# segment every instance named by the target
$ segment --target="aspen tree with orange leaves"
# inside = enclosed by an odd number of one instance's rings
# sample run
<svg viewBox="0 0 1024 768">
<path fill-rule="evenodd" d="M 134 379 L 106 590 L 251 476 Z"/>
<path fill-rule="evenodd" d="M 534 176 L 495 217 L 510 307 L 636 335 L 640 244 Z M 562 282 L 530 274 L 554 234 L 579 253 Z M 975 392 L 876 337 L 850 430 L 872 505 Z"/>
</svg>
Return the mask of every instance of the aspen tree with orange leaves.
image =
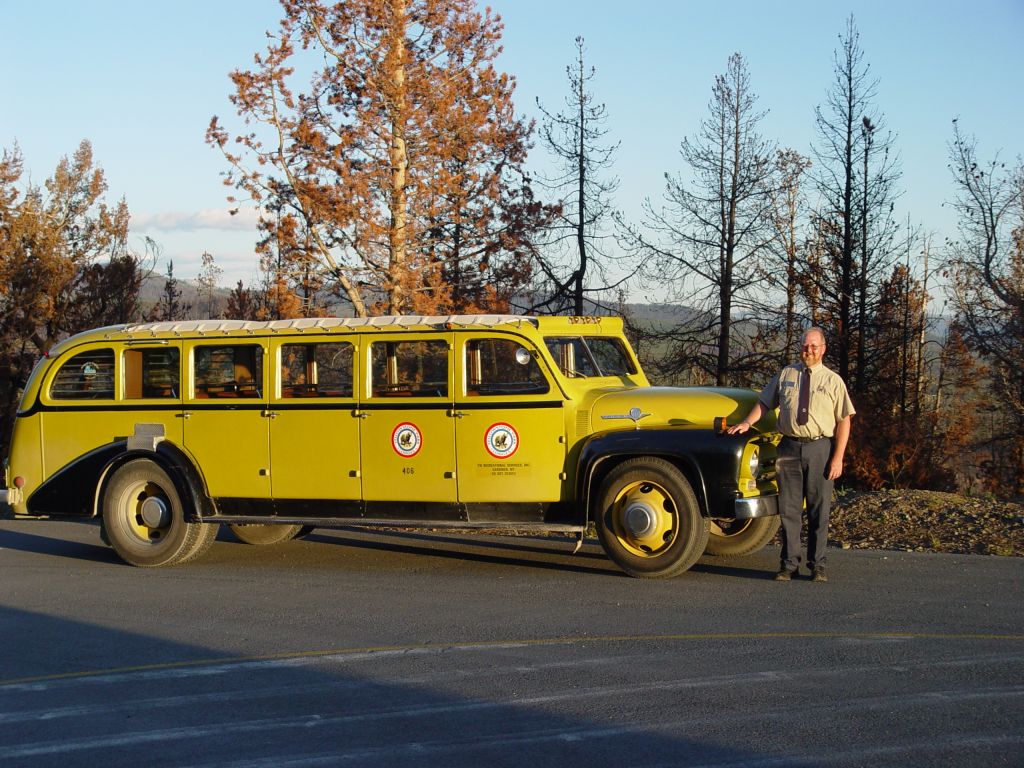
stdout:
<svg viewBox="0 0 1024 768">
<path fill-rule="evenodd" d="M 84 329 L 139 319 L 138 294 L 141 281 L 140 260 L 127 246 L 129 213 L 124 199 L 110 206 L 103 198 L 108 188 L 103 171 L 94 164 L 91 143 L 83 141 L 71 157 L 64 157 L 42 187 L 24 179 L 24 161 L 18 148 L 0 154 L 0 444 L 6 445 L 20 391 L 35 362 L 62 338 Z"/>
<path fill-rule="evenodd" d="M 501 19 L 488 9 L 478 12 L 474 0 L 355 0 L 334 4 L 311 0 L 283 0 L 284 18 L 251 69 L 234 71 L 231 101 L 243 124 L 235 133 L 214 116 L 206 140 L 222 151 L 230 167 L 224 182 L 262 210 L 260 226 L 267 240 L 286 253 L 310 255 L 359 317 L 374 313 L 425 313 L 505 309 L 510 298 L 528 282 L 533 233 L 545 223 L 549 210 L 534 199 L 523 169 L 532 125 L 514 116 L 514 79 L 495 68 L 502 31 Z"/>
</svg>

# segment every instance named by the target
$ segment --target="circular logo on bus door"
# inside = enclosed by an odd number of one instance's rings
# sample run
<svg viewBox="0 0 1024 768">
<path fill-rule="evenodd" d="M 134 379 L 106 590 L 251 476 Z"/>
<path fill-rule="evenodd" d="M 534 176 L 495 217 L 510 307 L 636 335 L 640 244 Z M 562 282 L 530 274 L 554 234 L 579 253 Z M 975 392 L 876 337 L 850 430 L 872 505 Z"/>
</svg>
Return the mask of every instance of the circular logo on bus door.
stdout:
<svg viewBox="0 0 1024 768">
<path fill-rule="evenodd" d="M 518 450 L 519 440 L 517 432 L 510 424 L 498 422 L 489 427 L 485 434 L 485 446 L 487 450 L 493 457 L 502 459 L 511 457 Z"/>
<path fill-rule="evenodd" d="M 393 449 L 401 456 L 408 458 L 416 455 L 419 451 L 422 445 L 422 437 L 418 428 L 415 424 L 408 422 L 404 422 L 397 425 L 392 434 L 391 440 Z"/>
</svg>

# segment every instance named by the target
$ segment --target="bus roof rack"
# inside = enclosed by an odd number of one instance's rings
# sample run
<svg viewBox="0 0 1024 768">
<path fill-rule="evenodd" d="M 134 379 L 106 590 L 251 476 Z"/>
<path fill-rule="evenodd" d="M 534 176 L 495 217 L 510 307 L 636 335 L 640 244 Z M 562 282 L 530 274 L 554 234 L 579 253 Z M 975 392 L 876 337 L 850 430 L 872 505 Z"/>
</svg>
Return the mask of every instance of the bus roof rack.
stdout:
<svg viewBox="0 0 1024 768">
<path fill-rule="evenodd" d="M 519 315 L 490 315 L 395 316 L 355 317 L 344 318 L 331 317 L 260 321 L 215 319 L 171 321 L 124 325 L 110 330 L 131 336 L 144 335 L 191 333 L 226 333 L 244 331 L 257 332 L 293 330 L 327 330 L 338 328 L 432 327 L 488 327 L 519 322 L 538 326 L 537 317 Z"/>
</svg>

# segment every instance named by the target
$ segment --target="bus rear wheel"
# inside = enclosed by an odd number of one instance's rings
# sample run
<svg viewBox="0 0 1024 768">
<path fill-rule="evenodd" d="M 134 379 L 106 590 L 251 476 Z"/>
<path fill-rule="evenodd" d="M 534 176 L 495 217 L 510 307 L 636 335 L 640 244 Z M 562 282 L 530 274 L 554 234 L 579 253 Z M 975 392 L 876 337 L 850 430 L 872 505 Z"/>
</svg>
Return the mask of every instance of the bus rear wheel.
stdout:
<svg viewBox="0 0 1024 768">
<path fill-rule="evenodd" d="M 140 567 L 157 567 L 179 564 L 198 557 L 213 543 L 218 526 L 187 522 L 179 493 L 167 472 L 155 462 L 147 459 L 135 459 L 118 468 L 108 482 L 103 495 L 102 517 L 105 534 L 114 550 L 126 563 Z"/>
<path fill-rule="evenodd" d="M 711 520 L 711 534 L 708 538 L 708 546 L 704 553 L 720 557 L 739 557 L 743 555 L 751 555 L 762 550 L 773 539 L 781 521 L 777 514 L 770 517 L 756 517 L 750 520 Z"/>
<path fill-rule="evenodd" d="M 285 542 L 306 534 L 311 530 L 308 526 L 279 524 L 229 524 L 229 528 L 236 538 L 243 543 L 254 545 L 271 545 Z"/>
<path fill-rule="evenodd" d="M 726 557 L 747 555 L 759 551 L 771 541 L 780 527 L 780 516 L 770 516 L 745 520 L 711 520 L 710 533 L 705 552 L 709 555 Z"/>
<path fill-rule="evenodd" d="M 613 469 L 601 484 L 596 519 L 598 536 L 609 558 L 625 572 L 635 577 L 664 578 L 675 576 L 690 568 L 703 554 L 708 536 L 708 522 L 701 516 L 698 502 L 690 484 L 678 468 L 663 459 L 653 458 L 629 459 Z"/>
</svg>

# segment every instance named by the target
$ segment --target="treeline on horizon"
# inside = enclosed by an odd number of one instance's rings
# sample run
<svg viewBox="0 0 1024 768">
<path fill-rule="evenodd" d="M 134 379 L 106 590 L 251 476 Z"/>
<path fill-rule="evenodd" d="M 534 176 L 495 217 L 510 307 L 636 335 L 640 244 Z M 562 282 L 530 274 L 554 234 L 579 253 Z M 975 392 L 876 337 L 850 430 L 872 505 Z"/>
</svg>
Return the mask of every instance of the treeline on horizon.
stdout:
<svg viewBox="0 0 1024 768">
<path fill-rule="evenodd" d="M 666 168 L 662 197 L 646 201 L 640 220 L 629 221 L 614 207 L 616 139 L 610 133 L 581 37 L 567 69 L 565 106 L 556 112 L 538 101 L 539 124 L 515 115 L 513 78 L 499 69 L 501 19 L 472 0 L 353 0 L 342 4 L 283 2 L 284 17 L 251 68 L 231 72 L 233 122 L 211 118 L 205 140 L 223 159 L 230 206 L 255 205 L 260 214 L 255 251 L 261 278 L 217 300 L 221 270 L 204 252 L 194 301 L 188 302 L 169 262 L 157 301 L 142 301 L 139 288 L 160 257 L 160 244 L 148 239 L 142 253 L 128 246 L 128 202 L 110 202 L 103 172 L 85 140 L 42 185 L 33 184 L 17 145 L 0 154 L 0 441 L 6 446 L 22 386 L 36 360 L 68 334 L 105 324 L 217 314 L 242 320 L 306 316 L 499 312 L 546 314 L 621 313 L 653 382 L 762 387 L 779 366 L 794 358 L 802 330 L 812 325 L 826 329 L 829 364 L 846 379 L 858 410 L 845 483 L 861 488 L 912 487 L 1024 496 L 1024 165 L 979 157 L 975 139 L 953 120 L 949 142 L 950 202 L 958 217 L 958 229 L 938 245 L 897 210 L 901 179 L 897 138 L 888 130 L 854 19 L 847 20 L 832 61 L 833 82 L 813 115 L 817 137 L 807 156 L 760 133 L 763 116 L 743 54 L 733 54 L 715 80 L 699 129 L 681 139 L 678 167 Z M 667 316 L 631 319 L 625 292 L 652 287 L 682 311 Z M 534 142 L 549 158 L 550 173 L 530 175 L 526 163 Z M 941 327 L 928 314 L 929 302 L 949 307 Z"/>
</svg>

